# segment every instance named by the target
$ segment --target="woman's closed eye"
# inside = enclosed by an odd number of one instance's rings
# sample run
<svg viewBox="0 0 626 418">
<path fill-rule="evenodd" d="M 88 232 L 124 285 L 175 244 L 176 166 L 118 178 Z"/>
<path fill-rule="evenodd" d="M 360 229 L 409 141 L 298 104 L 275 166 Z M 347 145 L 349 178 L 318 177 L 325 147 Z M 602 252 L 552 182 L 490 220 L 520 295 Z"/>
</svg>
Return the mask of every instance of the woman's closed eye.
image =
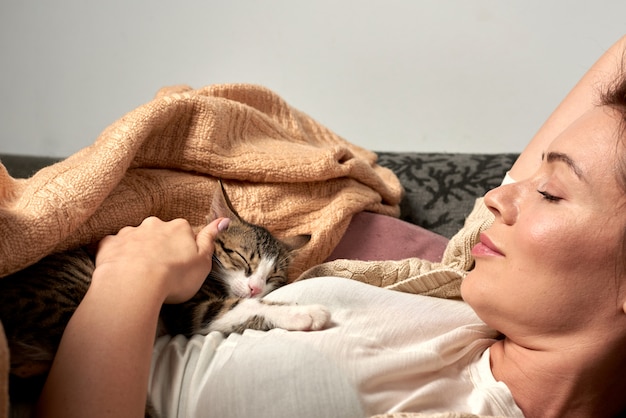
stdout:
<svg viewBox="0 0 626 418">
<path fill-rule="evenodd" d="M 537 190 L 537 191 L 543 198 L 544 199 L 550 202 L 557 202 L 563 199 L 560 197 L 555 196 L 551 194 L 546 191 Z"/>
</svg>

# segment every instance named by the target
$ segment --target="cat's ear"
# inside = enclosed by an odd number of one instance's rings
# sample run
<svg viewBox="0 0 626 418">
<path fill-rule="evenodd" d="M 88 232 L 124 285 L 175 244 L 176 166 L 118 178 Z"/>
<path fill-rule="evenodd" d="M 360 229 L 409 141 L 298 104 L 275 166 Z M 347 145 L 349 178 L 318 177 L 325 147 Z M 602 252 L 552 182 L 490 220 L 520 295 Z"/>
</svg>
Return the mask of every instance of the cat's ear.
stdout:
<svg viewBox="0 0 626 418">
<path fill-rule="evenodd" d="M 241 220 L 240 216 L 233 207 L 227 194 L 226 193 L 224 186 L 221 180 L 218 180 L 218 184 L 216 188 L 213 196 L 210 215 L 207 216 L 207 221 L 208 223 L 217 218 L 224 217 L 231 219 L 236 219 Z"/>
<path fill-rule="evenodd" d="M 309 242 L 312 236 L 308 234 L 304 234 L 281 239 L 281 242 L 287 246 L 290 251 L 295 251 L 301 248 Z"/>
</svg>

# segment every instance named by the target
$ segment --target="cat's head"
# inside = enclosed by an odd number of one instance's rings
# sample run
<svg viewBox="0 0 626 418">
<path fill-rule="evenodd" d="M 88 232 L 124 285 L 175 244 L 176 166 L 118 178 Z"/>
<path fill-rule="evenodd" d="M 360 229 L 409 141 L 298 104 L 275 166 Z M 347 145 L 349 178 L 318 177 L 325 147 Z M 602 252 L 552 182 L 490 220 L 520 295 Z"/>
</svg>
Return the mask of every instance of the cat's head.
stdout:
<svg viewBox="0 0 626 418">
<path fill-rule="evenodd" d="M 300 235 L 280 240 L 275 237 L 265 228 L 247 222 L 241 218 L 233 207 L 220 180 L 212 202 L 212 215 L 208 216 L 208 221 L 220 217 L 227 217 L 232 219 L 228 229 L 220 234 L 215 243 L 215 247 L 213 267 L 209 280 L 221 280 L 231 296 L 247 298 L 252 297 L 260 298 L 275 289 L 286 284 L 288 280 L 287 271 L 293 253 L 310 241 L 310 235 Z"/>
</svg>

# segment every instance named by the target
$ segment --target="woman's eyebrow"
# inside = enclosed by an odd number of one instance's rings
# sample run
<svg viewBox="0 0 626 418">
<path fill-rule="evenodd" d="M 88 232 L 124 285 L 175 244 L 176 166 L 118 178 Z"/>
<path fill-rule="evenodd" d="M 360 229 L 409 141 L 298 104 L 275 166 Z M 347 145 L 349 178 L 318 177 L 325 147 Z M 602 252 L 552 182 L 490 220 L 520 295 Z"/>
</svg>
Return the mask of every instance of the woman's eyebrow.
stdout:
<svg viewBox="0 0 626 418">
<path fill-rule="evenodd" d="M 553 162 L 557 161 L 565 163 L 574 173 L 580 180 L 587 182 L 587 181 L 580 167 L 575 163 L 573 159 L 566 154 L 557 152 L 550 152 L 546 154 L 542 154 L 542 160 L 549 162 Z"/>
</svg>

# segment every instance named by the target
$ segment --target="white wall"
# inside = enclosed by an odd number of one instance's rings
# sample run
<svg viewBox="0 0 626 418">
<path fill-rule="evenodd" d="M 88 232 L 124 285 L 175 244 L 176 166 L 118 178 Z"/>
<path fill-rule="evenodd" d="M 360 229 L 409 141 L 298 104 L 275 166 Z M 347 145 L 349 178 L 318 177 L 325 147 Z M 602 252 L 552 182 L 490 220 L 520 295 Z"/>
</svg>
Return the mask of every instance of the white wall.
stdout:
<svg viewBox="0 0 626 418">
<path fill-rule="evenodd" d="M 593 61 L 626 30 L 626 1 L 550 0 L 363 0 L 359 1 L 317 0 L 214 1 L 114 0 L 99 2 L 80 0 L 42 2 L 4 0 L 0 5 L 0 152 L 65 156 L 91 143 L 102 129 L 131 109 L 150 100 L 160 86 L 187 83 L 195 87 L 221 82 L 248 82 L 264 84 L 352 142 L 374 150 L 391 150 L 486 152 L 520 151 L 548 114 Z"/>
</svg>

